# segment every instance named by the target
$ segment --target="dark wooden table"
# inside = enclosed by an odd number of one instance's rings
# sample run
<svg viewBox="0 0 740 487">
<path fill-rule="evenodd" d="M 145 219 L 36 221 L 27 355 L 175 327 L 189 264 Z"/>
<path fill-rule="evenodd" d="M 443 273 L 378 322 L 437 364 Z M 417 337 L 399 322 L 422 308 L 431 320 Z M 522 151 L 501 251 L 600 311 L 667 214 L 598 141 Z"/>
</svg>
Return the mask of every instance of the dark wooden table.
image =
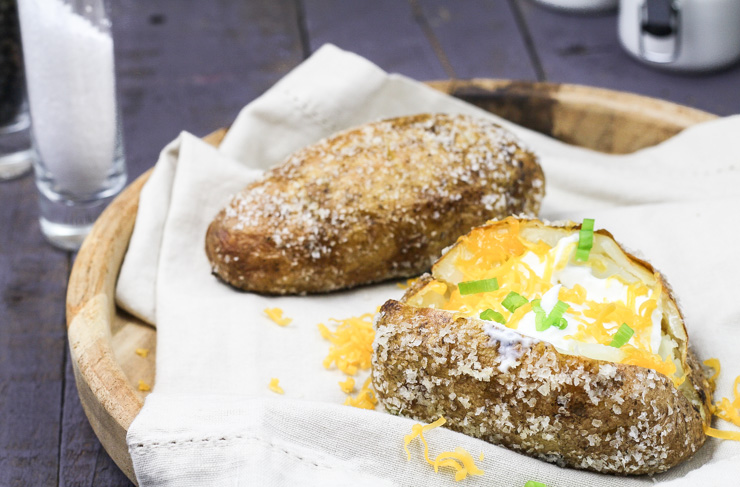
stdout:
<svg viewBox="0 0 740 487">
<path fill-rule="evenodd" d="M 740 113 L 740 66 L 709 75 L 679 75 L 654 70 L 631 60 L 618 44 L 615 13 L 592 16 L 574 16 L 548 10 L 526 0 L 248 0 L 156 0 L 113 0 L 118 86 L 121 98 L 129 175 L 131 181 L 153 165 L 161 148 L 184 129 L 200 136 L 231 123 L 242 106 L 254 99 L 324 43 L 332 43 L 370 59 L 385 70 L 398 72 L 420 80 L 485 77 L 586 84 L 658 97 L 722 115 Z M 0 185 L 0 486 L 77 485 L 131 485 L 102 448 L 81 409 L 72 373 L 66 339 L 64 309 L 66 285 L 74 255 L 51 248 L 42 238 L 37 221 L 37 200 L 32 175 Z"/>
</svg>

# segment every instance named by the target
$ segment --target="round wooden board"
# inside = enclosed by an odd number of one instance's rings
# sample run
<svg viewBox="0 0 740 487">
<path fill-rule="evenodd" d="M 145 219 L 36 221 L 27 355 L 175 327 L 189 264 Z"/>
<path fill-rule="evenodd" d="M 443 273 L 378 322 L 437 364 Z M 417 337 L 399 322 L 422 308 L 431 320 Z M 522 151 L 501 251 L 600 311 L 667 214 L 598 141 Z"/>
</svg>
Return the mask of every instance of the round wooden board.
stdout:
<svg viewBox="0 0 740 487">
<path fill-rule="evenodd" d="M 140 191 L 148 177 L 147 173 L 136 180 L 116 198 L 101 216 L 80 250 L 71 273 L 67 298 L 68 337 L 78 392 L 85 412 L 95 432 L 108 453 L 127 476 L 136 483 L 133 467 L 126 443 L 127 430 L 142 406 L 146 393 L 139 390 L 140 381 L 150 386 L 155 382 L 156 330 L 117 308 L 114 299 L 115 284 L 135 222 Z M 522 125 L 570 143 L 609 153 L 627 153 L 658 143 L 694 124 L 717 118 L 708 113 L 667 102 L 626 93 L 581 86 L 495 80 L 474 80 L 470 81 L 429 81 L 431 86 Z M 217 146 L 227 131 L 220 130 L 204 139 Z M 136 354 L 136 349 L 145 349 L 150 352 L 146 357 Z"/>
</svg>

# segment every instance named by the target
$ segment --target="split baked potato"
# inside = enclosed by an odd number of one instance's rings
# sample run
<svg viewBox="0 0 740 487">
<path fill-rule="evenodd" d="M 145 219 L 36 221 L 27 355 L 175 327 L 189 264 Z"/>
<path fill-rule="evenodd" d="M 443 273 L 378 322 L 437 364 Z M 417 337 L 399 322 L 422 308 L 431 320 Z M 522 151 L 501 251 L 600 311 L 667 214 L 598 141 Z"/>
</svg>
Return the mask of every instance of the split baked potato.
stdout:
<svg viewBox="0 0 740 487">
<path fill-rule="evenodd" d="M 428 269 L 442 250 L 476 225 L 512 214 L 536 215 L 544 192 L 544 177 L 535 155 L 523 147 L 513 134 L 488 120 L 461 115 L 425 114 L 374 122 L 336 134 L 296 152 L 281 165 L 267 172 L 261 180 L 249 185 L 220 212 L 208 228 L 205 247 L 214 274 L 231 285 L 244 290 L 270 294 L 287 294 L 325 292 L 394 278 L 414 276 Z"/>
<path fill-rule="evenodd" d="M 613 474 L 649 474 L 662 472 L 691 456 L 705 441 L 704 427 L 710 422 L 711 388 L 698 361 L 689 349 L 684 321 L 668 284 L 649 264 L 625 252 L 606 230 L 590 231 L 572 223 L 555 226 L 532 220 L 509 218 L 476 228 L 459 240 L 400 299 L 387 301 L 376 316 L 373 361 L 373 384 L 380 402 L 388 412 L 430 422 L 444 415 L 450 428 L 559 465 Z"/>
</svg>

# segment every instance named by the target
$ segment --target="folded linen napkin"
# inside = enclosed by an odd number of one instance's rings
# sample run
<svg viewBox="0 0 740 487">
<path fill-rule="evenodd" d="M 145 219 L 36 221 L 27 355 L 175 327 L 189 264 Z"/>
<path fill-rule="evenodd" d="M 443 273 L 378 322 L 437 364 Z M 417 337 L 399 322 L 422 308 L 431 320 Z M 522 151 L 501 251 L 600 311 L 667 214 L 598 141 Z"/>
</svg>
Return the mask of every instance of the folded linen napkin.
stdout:
<svg viewBox="0 0 740 487">
<path fill-rule="evenodd" d="M 379 118 L 423 112 L 469 113 L 493 118 L 517 133 L 540 156 L 548 184 L 542 216 L 555 219 L 593 217 L 630 248 L 639 248 L 667 275 L 681 300 L 693 345 L 701 357 L 719 357 L 728 375 L 721 378 L 719 395 L 730 396 L 732 372 L 740 372 L 740 358 L 733 347 L 740 342 L 740 307 L 737 303 L 739 263 L 734 247 L 740 236 L 738 143 L 732 140 L 740 127 L 740 116 L 699 125 L 658 146 L 629 155 L 612 156 L 570 146 L 512 124 L 406 78 L 386 73 L 358 56 L 326 45 L 262 96 L 244 108 L 218 150 L 185 133 L 165 148 L 141 196 L 137 222 L 118 283 L 118 304 L 157 326 L 157 384 L 129 430 L 128 444 L 140 485 L 347 485 L 421 485 L 453 483 L 450 472 L 435 474 L 416 448 L 412 460 L 407 462 L 401 441 L 414 422 L 403 418 L 341 406 L 345 396 L 336 384 L 344 375 L 321 366 L 328 347 L 315 326 L 328 320 L 371 313 L 388 298 L 397 298 L 403 292 L 391 283 L 320 296 L 268 297 L 234 291 L 213 278 L 203 249 L 206 226 L 232 194 L 293 151 L 341 129 Z M 628 486 L 654 483 L 650 478 L 621 478 L 559 468 L 442 428 L 428 433 L 432 454 L 462 446 L 476 457 L 482 451 L 484 476 L 467 478 L 469 485 L 522 485 L 529 479 L 555 486 Z M 668 486 L 692 485 L 696 479 L 740 475 L 740 448 L 737 443 L 709 440 L 693 459 L 655 479 Z M 269 321 L 262 310 L 278 306 L 295 321 L 283 328 Z M 279 397 L 267 388 L 271 378 L 279 378 L 286 395 Z"/>
</svg>

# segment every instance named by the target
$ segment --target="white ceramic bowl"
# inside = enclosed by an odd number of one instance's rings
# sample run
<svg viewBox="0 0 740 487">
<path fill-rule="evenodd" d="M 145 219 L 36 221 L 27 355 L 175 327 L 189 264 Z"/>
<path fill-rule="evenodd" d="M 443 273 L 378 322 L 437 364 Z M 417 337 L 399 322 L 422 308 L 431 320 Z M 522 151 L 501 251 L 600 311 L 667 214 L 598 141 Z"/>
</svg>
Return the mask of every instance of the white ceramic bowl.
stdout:
<svg viewBox="0 0 740 487">
<path fill-rule="evenodd" d="M 575 12 L 595 12 L 616 9 L 620 0 L 534 0 L 535 2 L 550 7 Z"/>
</svg>

